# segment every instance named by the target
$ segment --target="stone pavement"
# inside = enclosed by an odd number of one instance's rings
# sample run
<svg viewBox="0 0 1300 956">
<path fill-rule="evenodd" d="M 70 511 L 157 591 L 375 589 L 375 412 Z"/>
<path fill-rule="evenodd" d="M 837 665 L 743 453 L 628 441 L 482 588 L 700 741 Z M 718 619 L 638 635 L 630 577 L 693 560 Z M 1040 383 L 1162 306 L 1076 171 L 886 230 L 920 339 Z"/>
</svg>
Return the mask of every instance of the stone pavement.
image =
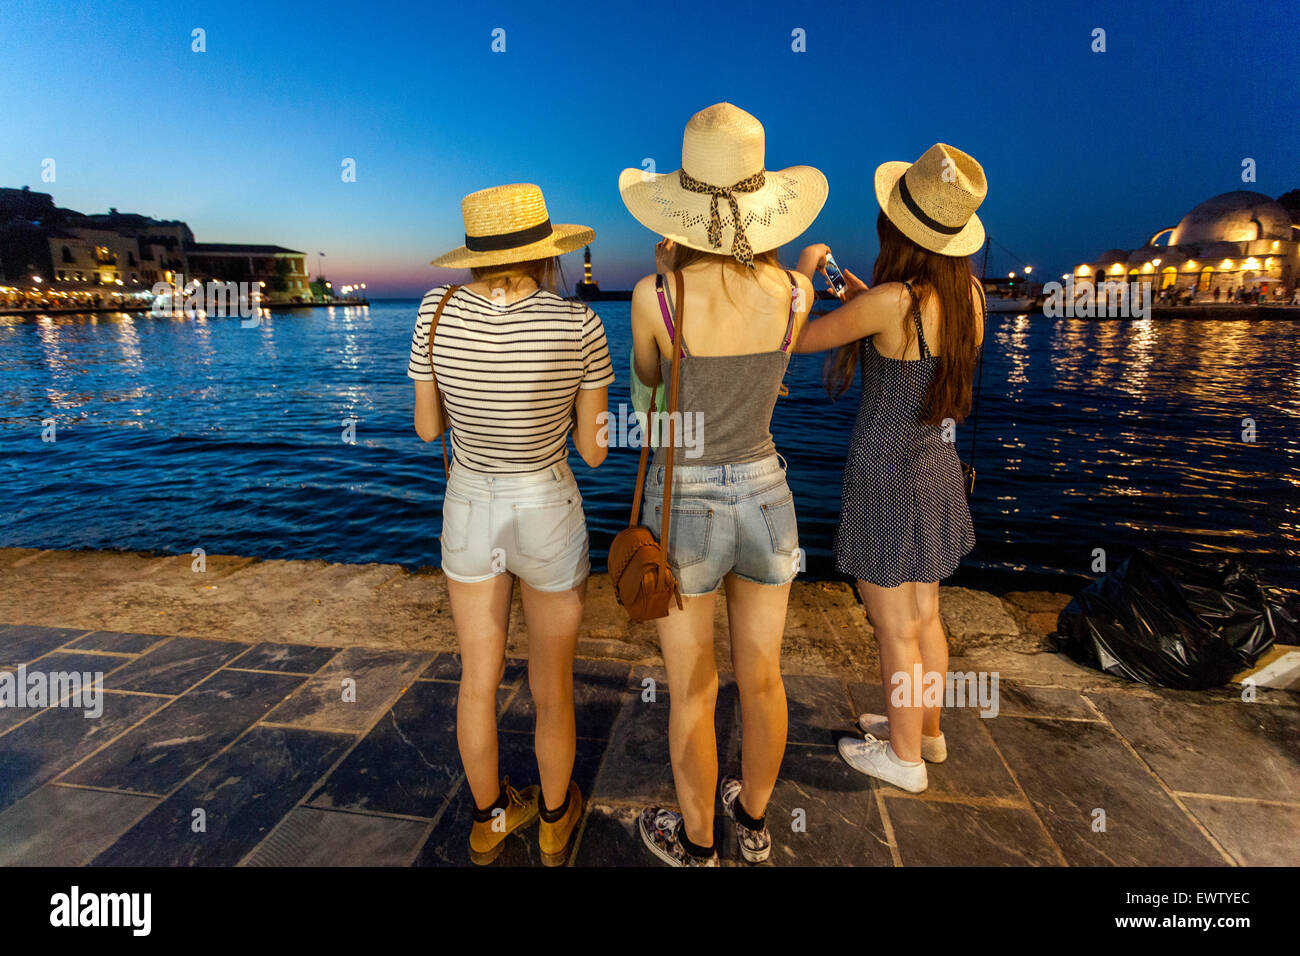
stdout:
<svg viewBox="0 0 1300 956">
<path fill-rule="evenodd" d="M 454 719 L 459 663 L 455 653 L 277 642 L 248 642 L 32 625 L 0 626 L 0 670 L 104 673 L 103 712 L 95 719 L 70 706 L 0 708 L 0 865 L 466 865 L 471 803 L 456 751 Z M 883 706 L 881 687 L 851 675 L 792 674 L 785 679 L 790 705 L 789 746 L 769 812 L 777 865 L 1207 865 L 1300 864 L 1300 710 L 1294 694 L 1265 692 L 1248 704 L 1230 689 L 1204 695 L 1135 687 L 1084 671 L 1068 680 L 1001 680 L 999 715 L 985 719 L 972 709 L 953 709 L 944 717 L 950 758 L 929 768 L 930 789 L 915 797 L 855 773 L 839 759 L 834 745 L 860 711 Z M 647 802 L 674 802 L 666 736 L 669 693 L 661 668 L 625 660 L 584 658 L 575 663 L 578 740 L 575 778 L 591 801 L 570 862 L 579 866 L 657 865 L 634 832 L 634 813 Z M 500 689 L 501 766 L 517 785 L 535 781 L 526 661 L 511 659 Z M 727 769 L 738 766 L 739 714 L 734 683 L 724 674 L 717 719 L 720 758 Z M 540 865 L 535 826 L 511 836 L 497 865 Z M 734 839 L 719 820 L 718 844 L 726 863 L 741 866 Z M 342 699 L 346 679 L 355 681 L 355 703 Z"/>
</svg>

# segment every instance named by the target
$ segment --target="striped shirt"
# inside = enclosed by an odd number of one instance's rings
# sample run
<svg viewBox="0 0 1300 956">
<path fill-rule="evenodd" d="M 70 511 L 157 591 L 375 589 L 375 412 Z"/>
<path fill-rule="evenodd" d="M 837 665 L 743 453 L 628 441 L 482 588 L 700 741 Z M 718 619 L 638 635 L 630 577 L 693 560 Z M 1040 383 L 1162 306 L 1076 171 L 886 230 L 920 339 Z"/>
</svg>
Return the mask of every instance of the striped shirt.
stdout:
<svg viewBox="0 0 1300 956">
<path fill-rule="evenodd" d="M 539 472 L 567 458 L 567 442 L 577 390 L 606 387 L 615 381 L 603 326 L 597 314 L 583 303 L 571 302 L 543 289 L 515 302 L 501 305 L 463 287 L 447 302 L 436 330 L 433 348 L 437 382 L 451 428 L 454 460 L 473 471 L 500 474 Z M 421 303 L 412 338 L 407 376 L 419 381 L 435 381 L 429 362 L 428 337 L 432 317 L 449 286 L 430 289 Z"/>
</svg>

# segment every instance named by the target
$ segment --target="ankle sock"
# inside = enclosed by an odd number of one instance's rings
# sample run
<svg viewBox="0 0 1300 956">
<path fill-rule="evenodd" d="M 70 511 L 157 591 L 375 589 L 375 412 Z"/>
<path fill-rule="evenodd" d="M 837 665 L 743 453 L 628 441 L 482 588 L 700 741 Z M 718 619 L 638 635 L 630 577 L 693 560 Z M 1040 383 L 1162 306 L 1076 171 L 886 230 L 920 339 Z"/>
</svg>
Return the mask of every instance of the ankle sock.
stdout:
<svg viewBox="0 0 1300 956">
<path fill-rule="evenodd" d="M 542 820 L 548 823 L 555 823 L 562 819 L 569 808 L 571 797 L 571 793 L 567 787 L 565 798 L 560 806 L 554 810 L 550 810 L 546 809 L 544 795 L 540 801 L 539 811 Z"/>
<path fill-rule="evenodd" d="M 485 809 L 479 809 L 476 805 L 473 811 L 473 818 L 475 822 L 482 823 L 490 821 L 495 810 L 506 808 L 508 801 L 504 786 L 500 788 L 498 796 L 495 801 Z"/>
<path fill-rule="evenodd" d="M 757 831 L 761 831 L 765 826 L 765 813 L 762 817 L 756 818 L 751 817 L 745 810 L 738 795 L 732 806 L 733 811 L 736 821 L 740 823 L 750 830 Z"/>
<path fill-rule="evenodd" d="M 887 747 L 886 752 L 892 761 L 902 766 L 909 767 L 914 767 L 922 765 L 923 761 L 906 761 L 901 759 L 894 750 L 891 743 Z"/>
<path fill-rule="evenodd" d="M 689 854 L 699 859 L 706 859 L 712 856 L 714 851 L 712 846 L 706 847 L 702 847 L 692 842 L 686 834 L 684 824 L 682 824 L 678 833 L 678 839 Z"/>
</svg>

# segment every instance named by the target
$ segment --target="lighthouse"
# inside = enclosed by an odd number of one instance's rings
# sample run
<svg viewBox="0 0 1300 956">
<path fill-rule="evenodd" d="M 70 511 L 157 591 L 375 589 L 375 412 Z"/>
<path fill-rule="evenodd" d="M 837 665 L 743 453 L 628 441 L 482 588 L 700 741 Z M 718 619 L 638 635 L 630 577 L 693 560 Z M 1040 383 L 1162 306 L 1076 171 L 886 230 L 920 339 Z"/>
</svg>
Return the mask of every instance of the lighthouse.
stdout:
<svg viewBox="0 0 1300 956">
<path fill-rule="evenodd" d="M 584 253 L 584 271 L 583 280 L 577 285 L 576 292 L 577 298 L 586 300 L 600 298 L 600 290 L 592 275 L 592 267 L 590 246 L 586 246 Z"/>
</svg>

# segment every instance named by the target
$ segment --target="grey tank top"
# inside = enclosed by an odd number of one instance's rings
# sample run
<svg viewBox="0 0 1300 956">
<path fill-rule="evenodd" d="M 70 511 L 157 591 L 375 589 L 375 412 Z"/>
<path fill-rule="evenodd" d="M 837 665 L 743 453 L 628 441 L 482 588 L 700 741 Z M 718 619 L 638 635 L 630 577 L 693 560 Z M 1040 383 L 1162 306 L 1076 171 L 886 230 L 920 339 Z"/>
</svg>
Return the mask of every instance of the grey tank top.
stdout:
<svg viewBox="0 0 1300 956">
<path fill-rule="evenodd" d="M 678 408 L 681 416 L 674 424 L 677 451 L 674 457 L 675 466 L 682 467 L 745 463 L 770 457 L 776 451 L 769 424 L 790 357 L 788 352 L 773 351 L 751 354 L 724 356 L 691 356 L 683 358 L 680 375 Z M 665 388 L 671 379 L 671 362 L 661 359 L 661 372 Z M 663 464 L 663 445 L 655 451 L 655 464 Z M 666 440 L 667 426 L 660 426 Z"/>
<path fill-rule="evenodd" d="M 798 287 L 792 275 L 787 271 L 792 293 L 791 306 L 781 350 L 725 356 L 691 356 L 683 342 L 678 401 L 679 418 L 673 424 L 676 445 L 675 466 L 688 467 L 744 463 L 764 459 L 776 453 L 769 425 L 788 365 Z M 671 339 L 675 333 L 673 319 L 662 274 L 655 280 L 661 313 Z M 671 379 L 671 360 L 661 358 L 661 397 L 656 405 L 667 409 L 667 392 Z M 663 463 L 668 431 L 666 424 L 656 427 L 663 439 L 653 458 L 656 465 Z"/>
</svg>

